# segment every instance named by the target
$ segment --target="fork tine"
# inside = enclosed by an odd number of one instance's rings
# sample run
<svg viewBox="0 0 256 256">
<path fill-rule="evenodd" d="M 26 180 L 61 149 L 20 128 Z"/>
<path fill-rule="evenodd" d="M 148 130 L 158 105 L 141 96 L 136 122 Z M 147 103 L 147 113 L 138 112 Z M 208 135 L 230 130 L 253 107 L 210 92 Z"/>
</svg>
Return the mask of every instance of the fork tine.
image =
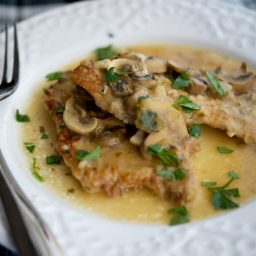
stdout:
<svg viewBox="0 0 256 256">
<path fill-rule="evenodd" d="M 5 40 L 4 55 L 3 73 L 2 74 L 2 84 L 5 84 L 7 81 L 7 62 L 8 52 L 7 54 L 8 48 L 8 26 L 6 23 L 5 28 Z"/>
<path fill-rule="evenodd" d="M 14 40 L 14 44 L 13 46 L 14 50 L 14 54 L 13 71 L 11 83 L 13 84 L 16 84 L 18 82 L 19 74 L 19 51 L 18 44 L 17 29 L 16 24 L 13 25 L 14 31 L 14 37 L 13 35 Z"/>
</svg>

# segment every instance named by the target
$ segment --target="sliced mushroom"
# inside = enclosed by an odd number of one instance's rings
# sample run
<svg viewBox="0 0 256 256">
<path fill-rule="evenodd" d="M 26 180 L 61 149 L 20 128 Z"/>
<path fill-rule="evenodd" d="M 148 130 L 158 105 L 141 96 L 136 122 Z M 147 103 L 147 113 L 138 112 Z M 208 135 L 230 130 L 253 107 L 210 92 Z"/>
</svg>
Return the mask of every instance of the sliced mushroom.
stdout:
<svg viewBox="0 0 256 256">
<path fill-rule="evenodd" d="M 190 77 L 190 84 L 188 90 L 189 93 L 195 95 L 203 94 L 207 89 L 209 87 L 209 83 L 205 77 L 199 76 L 194 76 Z"/>
<path fill-rule="evenodd" d="M 138 146 L 142 145 L 143 142 L 146 136 L 146 133 L 140 130 L 138 130 L 130 139 L 130 141 L 133 145 Z"/>
<path fill-rule="evenodd" d="M 145 61 L 146 66 L 149 73 L 163 73 L 167 72 L 167 62 L 160 58 L 156 57 L 148 57 Z"/>
<path fill-rule="evenodd" d="M 99 141 L 99 144 L 107 146 L 115 146 L 119 144 L 123 141 L 125 140 L 126 128 L 124 124 L 116 118 L 110 118 L 112 117 L 100 120 L 99 124 L 96 130 L 96 136 Z M 93 136 L 93 139 L 95 139 L 95 136 Z"/>
<path fill-rule="evenodd" d="M 95 64 L 96 67 L 100 69 L 105 69 L 107 70 L 111 68 L 112 67 L 123 70 L 131 72 L 137 72 L 141 73 L 141 72 L 146 74 L 146 67 L 143 62 L 139 59 L 121 58 L 116 58 L 118 59 L 109 60 L 109 59 L 98 61 Z"/>
<path fill-rule="evenodd" d="M 172 70 L 175 70 L 176 72 L 181 73 L 185 72 L 187 69 L 187 67 L 183 64 L 176 61 L 170 60 L 167 62 L 167 66 Z"/>
<path fill-rule="evenodd" d="M 234 89 L 239 90 L 245 90 L 249 88 L 256 80 L 256 78 L 255 74 L 251 72 L 246 72 L 248 73 L 241 73 L 236 75 L 230 76 L 225 76 L 221 78 L 230 84 L 233 85 Z"/>
<path fill-rule="evenodd" d="M 134 87 L 132 79 L 131 79 L 127 77 L 123 79 L 121 79 L 115 82 L 110 84 L 110 86 L 112 90 L 113 94 L 120 97 L 127 96 L 131 95 L 134 91 Z"/>
<path fill-rule="evenodd" d="M 93 118 L 86 116 L 85 112 L 85 110 L 81 116 L 81 108 L 79 112 L 74 106 L 74 100 L 72 97 L 66 101 L 65 110 L 63 116 L 63 117 L 65 124 L 70 130 L 82 135 L 88 134 L 89 133 L 96 129 L 96 128 L 98 124 L 98 120 L 97 118 Z"/>
</svg>

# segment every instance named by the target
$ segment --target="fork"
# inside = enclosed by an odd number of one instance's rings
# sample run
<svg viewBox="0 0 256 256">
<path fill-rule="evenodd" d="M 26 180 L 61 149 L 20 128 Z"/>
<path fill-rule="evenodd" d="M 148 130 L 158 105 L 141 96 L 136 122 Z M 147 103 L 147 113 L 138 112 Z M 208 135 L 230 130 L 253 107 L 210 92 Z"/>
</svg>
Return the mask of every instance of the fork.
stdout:
<svg viewBox="0 0 256 256">
<path fill-rule="evenodd" d="M 4 59 L 2 76 L 2 80 L 0 84 L 0 100 L 1 100 L 9 96 L 16 90 L 18 86 L 19 70 L 19 54 L 18 47 L 17 28 L 15 23 L 13 27 L 14 30 L 13 35 L 14 39 L 13 52 L 13 71 L 12 78 L 9 82 L 7 78 L 8 62 L 8 44 L 9 40 L 8 35 L 8 27 L 9 26 L 5 25 L 5 40 L 4 55 Z"/>
<path fill-rule="evenodd" d="M 19 256 L 26 256 L 63 255 L 59 246 L 46 224 L 20 188 L 13 176 L 6 162 L 0 148 L 0 195 L 11 235 L 17 250 Z M 0 84 L 0 101 L 8 97 L 17 89 L 19 78 L 19 61 L 18 40 L 16 23 L 13 27 L 13 68 L 12 77 L 9 82 L 7 77 L 8 65 L 8 44 L 9 38 L 8 33 L 9 28 L 6 24 L 5 28 L 4 64 L 3 67 L 3 71 L 2 80 Z"/>
</svg>

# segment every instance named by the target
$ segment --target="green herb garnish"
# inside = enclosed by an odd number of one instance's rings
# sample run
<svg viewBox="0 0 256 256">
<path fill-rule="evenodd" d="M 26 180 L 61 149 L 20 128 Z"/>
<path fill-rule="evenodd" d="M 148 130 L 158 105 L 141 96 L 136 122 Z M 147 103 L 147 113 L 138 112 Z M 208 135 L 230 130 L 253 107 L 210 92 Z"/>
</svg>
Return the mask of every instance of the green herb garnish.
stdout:
<svg viewBox="0 0 256 256">
<path fill-rule="evenodd" d="M 200 110 L 201 107 L 198 104 L 194 103 L 188 98 L 186 96 L 180 95 L 176 101 L 174 105 L 174 107 L 179 106 L 181 106 L 183 111 L 189 113 L 193 111 L 197 111 Z"/>
<path fill-rule="evenodd" d="M 90 152 L 83 150 L 77 150 L 76 152 L 76 156 L 77 160 L 81 160 L 79 161 L 85 160 L 90 161 L 96 159 L 100 157 L 100 146 L 97 146 L 94 150 Z"/>
<path fill-rule="evenodd" d="M 167 180 L 184 180 L 182 179 L 186 178 L 187 174 L 184 170 L 180 169 L 178 169 L 172 166 L 167 166 L 169 167 L 165 168 L 162 166 L 157 166 L 156 172 L 158 176 L 160 176 Z"/>
<path fill-rule="evenodd" d="M 220 83 L 216 77 L 215 74 L 209 71 L 206 71 L 206 74 L 213 87 L 214 87 L 218 94 L 223 97 L 224 95 L 225 97 L 225 92 Z"/>
<path fill-rule="evenodd" d="M 55 113 L 58 114 L 63 114 L 65 110 L 66 109 L 62 106 L 58 106 L 57 108 L 56 106 Z"/>
<path fill-rule="evenodd" d="M 188 130 L 188 131 L 190 135 L 190 136 L 195 137 L 197 138 L 201 136 L 201 126 L 198 124 L 193 124 Z"/>
<path fill-rule="evenodd" d="M 30 142 L 25 142 L 24 144 L 26 148 L 28 151 L 28 152 L 33 153 L 35 148 L 35 144 Z"/>
<path fill-rule="evenodd" d="M 121 77 L 126 75 L 129 73 L 124 70 L 118 69 L 114 67 L 112 67 L 106 71 L 105 78 L 106 82 L 111 83 L 115 82 L 121 78 Z"/>
<path fill-rule="evenodd" d="M 217 182 L 211 181 L 203 181 L 202 183 L 201 181 L 201 186 L 206 187 L 212 187 L 217 185 Z"/>
<path fill-rule="evenodd" d="M 180 161 L 177 155 L 174 153 L 165 148 L 163 148 L 161 144 L 155 144 L 148 147 L 148 152 L 152 155 L 160 159 L 164 164 L 169 166 L 172 165 L 177 166 L 180 162 Z"/>
<path fill-rule="evenodd" d="M 60 155 L 56 154 L 52 155 L 50 155 L 46 157 L 46 164 L 49 165 L 61 164 L 62 157 Z"/>
<path fill-rule="evenodd" d="M 95 51 L 97 59 L 97 60 L 110 59 L 118 55 L 118 52 L 114 49 L 112 45 L 107 46 L 102 48 L 97 48 Z"/>
<path fill-rule="evenodd" d="M 191 220 L 190 219 L 189 213 L 186 207 L 184 206 L 180 206 L 175 208 L 174 208 L 168 211 L 172 216 L 171 220 L 170 225 L 175 225 L 187 223 Z"/>
<path fill-rule="evenodd" d="M 217 76 L 219 74 L 223 71 L 222 70 L 221 66 L 220 66 L 216 68 L 214 72 Z"/>
<path fill-rule="evenodd" d="M 145 131 L 149 133 L 153 132 L 157 130 L 157 114 L 154 112 L 148 110 L 146 111 L 142 111 L 139 117 L 138 118 L 139 124 L 141 124 L 141 128 Z"/>
<path fill-rule="evenodd" d="M 65 79 L 66 77 L 66 73 L 61 71 L 56 71 L 58 72 L 53 72 L 46 75 L 46 80 L 48 81 L 52 81 L 61 79 Z"/>
<path fill-rule="evenodd" d="M 216 186 L 216 182 L 208 181 L 202 181 L 201 185 L 208 188 L 208 189 L 212 194 L 212 203 L 214 207 L 216 210 L 223 209 L 231 209 L 239 207 L 239 206 L 236 202 L 232 201 L 232 198 L 236 198 L 240 196 L 239 190 L 238 188 L 234 188 L 228 189 L 227 187 L 235 180 L 239 178 L 237 174 L 233 171 L 229 171 L 228 175 L 231 179 L 222 186 L 218 187 Z"/>
<path fill-rule="evenodd" d="M 229 148 L 226 147 L 222 147 L 218 146 L 217 149 L 218 152 L 224 154 L 229 154 L 233 152 L 233 150 Z"/>
<path fill-rule="evenodd" d="M 38 171 L 39 171 L 40 168 L 39 167 L 37 163 L 37 162 L 36 158 L 31 159 L 33 160 L 32 167 L 32 173 L 35 178 L 39 181 L 41 182 L 44 181 L 44 178 L 40 175 Z"/>
<path fill-rule="evenodd" d="M 46 134 L 45 132 L 41 134 L 41 139 L 48 139 L 48 137 L 49 137 L 47 133 Z"/>
<path fill-rule="evenodd" d="M 48 139 L 48 135 L 45 131 L 45 129 L 42 125 L 41 127 L 40 125 L 39 130 L 41 134 L 41 137 L 39 138 L 44 139 Z"/>
<path fill-rule="evenodd" d="M 21 122 L 30 122 L 30 119 L 28 115 L 24 114 L 20 114 L 19 110 L 17 108 L 16 112 L 16 116 L 15 114 L 16 120 L 16 121 Z"/>
<path fill-rule="evenodd" d="M 190 80 L 187 74 L 185 73 L 183 73 L 177 77 L 172 84 L 172 88 L 175 89 L 184 89 L 188 87 L 190 82 Z"/>
<path fill-rule="evenodd" d="M 149 98 L 149 95 L 144 95 L 146 96 L 139 96 L 137 100 L 139 102 L 145 99 Z"/>
<path fill-rule="evenodd" d="M 75 192 L 75 189 L 73 188 L 69 188 L 68 190 L 67 188 L 67 193 L 70 194 Z"/>
</svg>

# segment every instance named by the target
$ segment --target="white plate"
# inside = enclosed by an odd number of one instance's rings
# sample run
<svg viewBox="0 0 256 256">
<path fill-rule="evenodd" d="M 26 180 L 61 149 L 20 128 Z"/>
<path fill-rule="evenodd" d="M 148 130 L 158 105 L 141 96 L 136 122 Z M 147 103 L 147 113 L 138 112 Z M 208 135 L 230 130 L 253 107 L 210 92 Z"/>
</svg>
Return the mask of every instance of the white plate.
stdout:
<svg viewBox="0 0 256 256">
<path fill-rule="evenodd" d="M 112 43 L 116 45 L 125 45 L 133 43 L 179 43 L 192 44 L 220 50 L 241 58 L 256 66 L 256 14 L 248 10 L 211 1 L 198 0 L 194 1 L 184 0 L 104 0 L 98 1 L 76 3 L 35 17 L 19 24 L 19 32 L 22 70 L 19 88 L 11 98 L 0 105 L 0 145 L 7 161 L 19 184 L 52 229 L 57 238 L 64 249 L 65 255 L 124 256 L 197 255 L 220 255 L 231 256 L 238 255 L 256 255 L 256 202 L 252 202 L 235 211 L 215 218 L 176 227 L 170 227 L 163 225 L 152 225 L 132 224 L 109 220 L 77 209 L 63 202 L 35 180 L 32 176 L 22 149 L 19 135 L 20 125 L 16 123 L 14 116 L 15 108 L 24 109 L 36 86 L 42 82 L 45 74 L 73 61 L 85 55 L 97 47 Z M 111 31 L 116 37 L 110 38 L 106 35 Z M 4 236 L 0 240 L 4 242 Z"/>
</svg>

